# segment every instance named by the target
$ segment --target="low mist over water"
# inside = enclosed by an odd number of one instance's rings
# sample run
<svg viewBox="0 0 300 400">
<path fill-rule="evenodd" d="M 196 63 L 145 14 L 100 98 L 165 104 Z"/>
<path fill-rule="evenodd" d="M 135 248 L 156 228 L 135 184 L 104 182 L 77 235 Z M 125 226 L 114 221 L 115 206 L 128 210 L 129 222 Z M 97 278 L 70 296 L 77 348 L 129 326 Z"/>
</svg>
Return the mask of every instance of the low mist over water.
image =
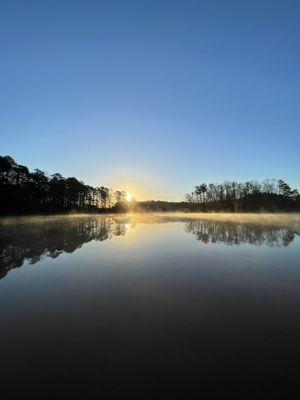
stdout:
<svg viewBox="0 0 300 400">
<path fill-rule="evenodd" d="M 162 214 L 141 214 L 113 216 L 81 215 L 74 216 L 6 218 L 0 220 L 0 270 L 1 360 L 0 373 L 6 383 L 17 381 L 27 385 L 84 385 L 100 387 L 156 387 L 183 390 L 196 385 L 205 391 L 231 389 L 244 391 L 247 386 L 260 389 L 279 390 L 290 384 L 297 385 L 298 371 L 300 324 L 299 310 L 300 302 L 300 219 L 298 215 Z"/>
<path fill-rule="evenodd" d="M 299 76 L 300 0 L 207 1 L 101 1 L 97 0 L 11 1 L 0 1 L 0 76 L 6 78 L 1 81 L 0 224 L 0 392 L 4 400 L 11 397 L 24 398 L 34 389 L 41 398 L 53 392 L 53 398 L 88 398 L 146 399 L 237 398 L 280 397 L 289 400 L 288 394 L 300 392 L 300 193 Z"/>
<path fill-rule="evenodd" d="M 64 253 L 72 253 L 86 243 L 93 241 L 101 242 L 116 237 L 130 235 L 129 241 L 131 236 L 131 231 L 137 229 L 147 232 L 150 226 L 159 224 L 176 223 L 181 225 L 185 232 L 194 234 L 196 240 L 206 244 L 239 245 L 246 244 L 288 247 L 300 233 L 300 219 L 299 215 L 240 214 L 177 214 L 140 214 L 120 216 L 93 216 L 77 215 L 50 217 L 37 217 L 3 218 L 0 227 L 1 231 L 0 248 L 0 277 L 4 277 L 10 269 L 20 267 L 27 261 L 30 264 L 36 264 L 46 257 L 55 258 Z M 134 234 L 138 246 L 139 237 Z"/>
</svg>

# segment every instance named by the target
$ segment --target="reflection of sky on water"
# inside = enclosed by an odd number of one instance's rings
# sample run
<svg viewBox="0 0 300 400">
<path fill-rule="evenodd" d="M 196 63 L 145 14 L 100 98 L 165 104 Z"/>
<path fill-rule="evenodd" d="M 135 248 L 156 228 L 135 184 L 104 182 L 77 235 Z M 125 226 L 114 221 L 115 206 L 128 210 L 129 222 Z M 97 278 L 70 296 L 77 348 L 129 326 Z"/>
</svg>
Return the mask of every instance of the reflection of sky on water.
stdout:
<svg viewBox="0 0 300 400">
<path fill-rule="evenodd" d="M 0 246 L 0 276 L 4 277 L 10 269 L 22 266 L 25 260 L 31 264 L 35 264 L 45 257 L 56 258 L 65 253 L 72 253 L 84 244 L 92 241 L 101 242 L 114 238 L 127 236 L 124 242 L 117 241 L 115 245 L 121 247 L 112 256 L 117 255 L 123 245 L 134 248 L 139 248 L 144 242 L 148 244 L 155 240 L 159 256 L 162 256 L 169 243 L 175 242 L 178 235 L 183 236 L 183 232 L 191 233 L 197 241 L 206 244 L 212 244 L 236 246 L 245 245 L 287 247 L 299 236 L 299 230 L 296 226 L 264 224 L 252 222 L 248 223 L 208 220 L 174 217 L 170 218 L 160 217 L 156 218 L 154 222 L 150 219 L 141 221 L 137 218 L 130 216 L 117 217 L 107 216 L 85 216 L 72 218 L 47 218 L 39 220 L 20 223 L 3 224 L 0 228 L 1 233 Z M 183 241 L 187 247 L 192 237 L 182 239 L 171 249 L 175 254 L 178 247 L 184 253 Z"/>
<path fill-rule="evenodd" d="M 232 380 L 232 385 L 246 385 L 247 378 L 272 385 L 287 378 L 298 380 L 297 369 L 300 352 L 299 347 L 300 323 L 298 310 L 300 305 L 299 230 L 292 224 L 236 224 L 187 218 L 156 218 L 155 223 L 130 217 L 49 218 L 38 223 L 9 224 L 2 226 L 0 239 L 2 274 L 5 279 L 0 280 L 0 306 L 1 324 L 0 339 L 2 344 L 0 372 L 4 382 L 17 379 L 30 384 L 61 382 L 100 382 L 117 382 L 143 379 L 149 386 L 160 376 L 185 385 L 189 380 L 200 381 L 218 388 Z"/>
</svg>

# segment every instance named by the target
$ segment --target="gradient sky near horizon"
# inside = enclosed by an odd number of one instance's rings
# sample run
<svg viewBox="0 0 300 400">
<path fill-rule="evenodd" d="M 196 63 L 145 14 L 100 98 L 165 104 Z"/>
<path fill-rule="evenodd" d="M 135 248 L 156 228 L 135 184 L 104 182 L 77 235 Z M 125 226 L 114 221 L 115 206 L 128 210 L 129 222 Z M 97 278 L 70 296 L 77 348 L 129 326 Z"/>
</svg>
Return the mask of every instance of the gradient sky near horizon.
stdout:
<svg viewBox="0 0 300 400">
<path fill-rule="evenodd" d="M 129 190 L 139 199 L 181 200 L 198 183 L 249 179 L 282 178 L 299 189 L 300 153 L 300 2 L 287 0 L 215 1 L 140 0 L 104 1 L 54 1 L 4 1 L 0 2 L 0 136 L 0 154 L 12 156 L 19 163 L 51 173 L 59 172 L 66 176 L 74 176 L 88 184 Z"/>
</svg>

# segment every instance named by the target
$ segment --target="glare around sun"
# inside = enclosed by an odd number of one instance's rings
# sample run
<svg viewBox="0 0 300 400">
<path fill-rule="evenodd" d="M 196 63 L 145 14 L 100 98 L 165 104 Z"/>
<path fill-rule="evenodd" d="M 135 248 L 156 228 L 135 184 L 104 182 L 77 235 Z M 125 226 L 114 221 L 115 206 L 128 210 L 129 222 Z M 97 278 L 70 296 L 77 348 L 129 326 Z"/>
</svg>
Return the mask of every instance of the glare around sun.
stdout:
<svg viewBox="0 0 300 400">
<path fill-rule="evenodd" d="M 131 193 L 127 192 L 126 195 L 126 199 L 129 203 L 132 199 L 132 197 Z"/>
</svg>

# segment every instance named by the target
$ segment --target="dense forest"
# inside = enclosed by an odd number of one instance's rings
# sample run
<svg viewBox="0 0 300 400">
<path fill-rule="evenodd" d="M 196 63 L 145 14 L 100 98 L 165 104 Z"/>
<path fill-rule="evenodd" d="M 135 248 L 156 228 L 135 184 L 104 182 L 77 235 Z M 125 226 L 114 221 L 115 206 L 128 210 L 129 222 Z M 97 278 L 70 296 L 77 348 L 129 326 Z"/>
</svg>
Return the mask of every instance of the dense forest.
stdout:
<svg viewBox="0 0 300 400">
<path fill-rule="evenodd" d="M 94 187 L 87 185 L 73 177 L 64 178 L 59 172 L 48 177 L 43 171 L 36 169 L 32 172 L 25 166 L 17 164 L 10 156 L 0 157 L 0 214 L 5 215 L 66 212 L 70 211 L 91 212 L 105 212 L 120 209 L 119 205 L 124 201 L 126 194 L 124 191 L 117 191 L 113 193 L 111 189 L 103 186 L 98 187 Z"/>
<path fill-rule="evenodd" d="M 85 184 L 74 177 L 65 178 L 59 172 L 48 177 L 42 170 L 36 169 L 31 173 L 26 166 L 17 164 L 11 156 L 0 156 L 0 215 L 36 214 L 42 213 L 81 212 L 125 212 L 129 210 L 134 211 L 171 211 L 194 212 L 200 211 L 205 212 L 215 211 L 224 212 L 273 212 L 282 211 L 295 212 L 300 211 L 300 196 L 297 190 L 292 188 L 282 180 L 278 181 L 267 179 L 261 183 L 254 181 L 242 183 L 227 181 L 221 184 L 202 184 L 195 186 L 194 191 L 186 195 L 185 201 L 179 202 L 153 201 L 135 202 L 126 202 L 126 191 L 113 191 L 105 186 L 93 187 Z"/>
<path fill-rule="evenodd" d="M 186 195 L 186 201 L 192 206 L 202 211 L 216 211 L 239 212 L 267 212 L 286 211 L 293 212 L 300 211 L 300 196 L 297 189 L 292 189 L 287 183 L 280 179 L 276 180 L 267 179 L 260 183 L 256 181 L 248 181 L 244 183 L 233 182 L 227 181 L 221 184 L 216 184 L 212 183 L 208 184 L 204 183 L 197 185 L 192 193 Z"/>
<path fill-rule="evenodd" d="M 185 201 L 179 202 L 155 201 L 147 201 L 138 203 L 141 210 L 148 211 L 157 211 L 220 212 L 278 212 L 282 211 L 287 212 L 295 212 L 300 211 L 300 196 L 297 189 L 292 189 L 287 183 L 282 180 L 276 180 L 266 179 L 262 182 L 250 181 L 243 183 L 227 181 L 221 184 L 209 183 L 210 184 L 203 183 L 195 187 L 193 192 L 186 194 Z"/>
</svg>

